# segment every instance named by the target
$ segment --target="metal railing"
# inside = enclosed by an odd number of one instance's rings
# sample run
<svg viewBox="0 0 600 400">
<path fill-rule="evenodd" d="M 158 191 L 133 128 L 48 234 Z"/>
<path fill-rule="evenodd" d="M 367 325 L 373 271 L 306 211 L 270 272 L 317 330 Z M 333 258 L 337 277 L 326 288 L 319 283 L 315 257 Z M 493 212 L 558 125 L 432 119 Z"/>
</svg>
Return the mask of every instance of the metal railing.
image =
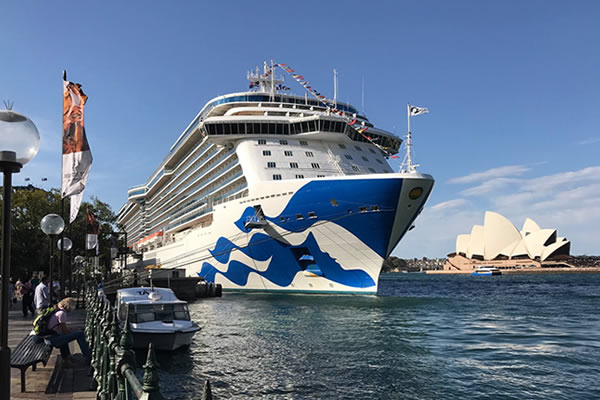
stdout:
<svg viewBox="0 0 600 400">
<path fill-rule="evenodd" d="M 142 367 L 144 371 L 142 381 L 138 380 L 135 374 L 136 368 L 136 360 L 133 348 L 133 338 L 129 328 L 129 318 L 125 322 L 122 331 L 115 314 L 115 310 L 103 293 L 90 288 L 85 294 L 86 310 L 85 333 L 92 352 L 91 365 L 97 393 L 97 398 L 101 400 L 126 400 L 130 399 L 161 400 L 166 399 L 160 391 L 158 367 L 152 343 L 149 344 L 146 362 Z M 201 400 L 213 400 L 210 382 L 206 380 L 201 395 Z"/>
</svg>

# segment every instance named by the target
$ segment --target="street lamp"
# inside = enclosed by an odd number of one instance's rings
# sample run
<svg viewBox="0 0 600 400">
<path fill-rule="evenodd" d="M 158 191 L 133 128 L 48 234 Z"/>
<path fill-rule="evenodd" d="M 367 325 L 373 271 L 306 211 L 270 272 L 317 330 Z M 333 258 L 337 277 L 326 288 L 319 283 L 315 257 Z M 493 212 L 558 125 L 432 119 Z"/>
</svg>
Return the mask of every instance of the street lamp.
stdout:
<svg viewBox="0 0 600 400">
<path fill-rule="evenodd" d="M 10 254 L 11 238 L 10 234 L 11 216 L 12 173 L 18 173 L 25 164 L 35 157 L 39 149 L 40 141 L 39 133 L 33 122 L 25 116 L 10 110 L 0 110 L 0 170 L 3 174 L 3 207 L 2 230 L 2 258 L 0 304 L 0 399 L 10 399 L 10 349 L 8 345 L 8 310 L 9 302 L 8 283 L 10 275 Z"/>
<path fill-rule="evenodd" d="M 50 304 L 52 304 L 53 300 L 53 240 L 57 235 L 61 234 L 64 228 L 64 221 L 60 215 L 51 213 L 43 217 L 41 221 L 41 228 L 44 233 L 49 237 L 50 256 L 49 269 L 49 276 L 50 286 L 49 290 Z"/>
<path fill-rule="evenodd" d="M 63 238 L 58 240 L 57 242 L 57 246 L 60 251 L 67 251 L 71 250 L 72 246 L 72 241 L 67 237 L 63 237 Z M 64 265 L 61 265 L 60 274 L 60 284 L 61 288 L 60 288 L 62 296 L 65 297 L 66 289 Z M 64 247 L 63 245 L 64 242 Z"/>
</svg>

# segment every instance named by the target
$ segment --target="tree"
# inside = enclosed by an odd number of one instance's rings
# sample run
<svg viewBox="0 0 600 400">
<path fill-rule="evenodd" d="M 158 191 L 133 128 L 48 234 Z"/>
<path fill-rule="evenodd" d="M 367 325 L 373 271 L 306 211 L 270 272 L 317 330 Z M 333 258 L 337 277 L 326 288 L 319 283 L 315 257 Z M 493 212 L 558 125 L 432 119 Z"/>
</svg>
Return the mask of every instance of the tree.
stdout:
<svg viewBox="0 0 600 400">
<path fill-rule="evenodd" d="M 15 187 L 12 198 L 11 276 L 24 278 L 34 271 L 48 271 L 49 255 L 49 238 L 41 231 L 40 224 L 41 220 L 46 214 L 53 213 L 61 215 L 61 201 L 59 189 L 52 189 L 48 191 L 30 185 L 23 187 Z M 96 215 L 101 227 L 98 240 L 101 254 L 110 258 L 110 233 L 116 225 L 116 217 L 108 204 L 101 201 L 96 197 L 92 197 L 90 202 L 82 202 L 78 215 L 72 225 L 68 225 L 69 200 L 65 198 L 65 228 L 64 235 L 72 240 L 73 246 L 70 252 L 65 252 L 66 256 L 86 255 L 85 247 L 87 228 L 87 210 L 91 211 Z M 61 254 L 56 247 L 54 253 L 59 258 Z M 69 261 L 65 259 L 65 266 L 69 265 Z M 86 254 L 91 255 L 89 250 Z"/>
</svg>

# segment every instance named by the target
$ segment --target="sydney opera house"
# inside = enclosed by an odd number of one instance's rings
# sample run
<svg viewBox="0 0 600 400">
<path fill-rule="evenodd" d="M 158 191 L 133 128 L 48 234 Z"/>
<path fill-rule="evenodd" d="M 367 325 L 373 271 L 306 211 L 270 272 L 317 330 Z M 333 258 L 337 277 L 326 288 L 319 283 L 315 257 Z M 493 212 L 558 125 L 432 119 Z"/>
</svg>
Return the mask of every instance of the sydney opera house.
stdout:
<svg viewBox="0 0 600 400">
<path fill-rule="evenodd" d="M 502 269 L 517 269 L 531 267 L 559 266 L 560 260 L 568 257 L 570 250 L 570 241 L 563 237 L 558 237 L 556 229 L 543 229 L 530 218 L 526 219 L 520 232 L 508 219 L 498 213 L 486 211 L 483 225 L 473 225 L 470 234 L 459 234 L 456 241 L 456 252 L 448 255 L 448 260 L 444 266 L 444 271 L 455 272 L 471 272 L 476 266 L 492 266 Z"/>
</svg>

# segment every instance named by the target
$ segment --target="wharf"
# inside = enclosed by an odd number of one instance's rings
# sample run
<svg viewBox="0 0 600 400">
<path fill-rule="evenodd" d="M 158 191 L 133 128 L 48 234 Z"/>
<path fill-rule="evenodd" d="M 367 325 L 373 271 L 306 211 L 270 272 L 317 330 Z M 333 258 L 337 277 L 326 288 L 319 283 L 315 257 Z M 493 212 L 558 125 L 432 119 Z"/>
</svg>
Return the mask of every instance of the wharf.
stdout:
<svg viewBox="0 0 600 400">
<path fill-rule="evenodd" d="M 59 348 L 54 349 L 47 365 L 38 364 L 36 371 L 32 371 L 31 367 L 26 370 L 26 392 L 20 393 L 20 369 L 11 368 L 11 399 L 58 399 L 62 400 L 81 399 L 96 399 L 96 390 L 91 390 L 92 378 L 89 374 L 90 368 L 85 366 L 76 342 L 72 342 L 70 346 L 71 354 L 74 354 L 75 361 L 72 368 L 67 369 L 61 368 Z M 21 302 L 13 304 L 9 311 L 8 344 L 12 352 L 23 338 L 31 332 L 33 319 L 30 315 L 24 319 L 21 309 Z M 69 313 L 68 325 L 73 329 L 83 329 L 86 313 L 84 309 L 78 309 Z"/>
</svg>

